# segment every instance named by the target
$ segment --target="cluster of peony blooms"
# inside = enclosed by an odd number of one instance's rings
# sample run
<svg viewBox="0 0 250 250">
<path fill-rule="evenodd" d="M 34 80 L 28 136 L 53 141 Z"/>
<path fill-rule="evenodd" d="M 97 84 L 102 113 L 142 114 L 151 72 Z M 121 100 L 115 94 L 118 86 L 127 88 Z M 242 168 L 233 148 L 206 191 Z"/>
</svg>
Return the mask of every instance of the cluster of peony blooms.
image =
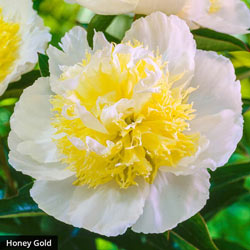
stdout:
<svg viewBox="0 0 250 250">
<path fill-rule="evenodd" d="M 50 77 L 38 79 L 33 85 L 24 90 L 11 118 L 11 130 L 8 141 L 10 149 L 9 162 L 16 169 L 36 179 L 30 194 L 43 211 L 66 223 L 104 235 L 111 236 L 123 234 L 130 226 L 134 232 L 152 233 L 160 233 L 173 228 L 179 223 L 191 217 L 203 208 L 209 197 L 209 169 L 213 170 L 225 164 L 235 149 L 242 135 L 242 125 L 240 83 L 236 79 L 233 66 L 229 60 L 213 52 L 197 50 L 195 41 L 186 22 L 175 15 L 169 16 L 165 14 L 176 14 L 188 21 L 189 25 L 199 25 L 231 33 L 244 33 L 250 25 L 248 8 L 239 0 L 213 0 L 208 1 L 184 0 L 74 0 L 98 13 L 107 14 L 118 14 L 132 11 L 149 15 L 135 21 L 120 44 L 109 43 L 102 33 L 94 33 L 93 49 L 89 47 L 84 28 L 74 27 L 61 41 L 61 51 L 51 45 L 48 49 Z M 34 28 L 35 20 L 41 20 L 32 12 L 32 21 L 30 21 L 27 6 L 32 7 L 28 0 L 15 0 L 19 12 L 18 18 L 22 17 L 22 9 L 25 8 L 25 16 L 29 25 L 22 21 L 26 38 L 22 43 L 22 32 L 18 32 L 18 20 L 10 21 L 2 17 L 0 27 L 6 27 L 15 38 L 11 58 L 19 55 L 0 76 L 7 79 L 9 73 L 16 76 L 14 65 L 18 65 L 19 59 L 25 62 L 36 63 L 37 57 L 31 50 L 34 46 L 38 52 L 50 37 L 40 23 Z M 13 9 L 9 10 L 3 3 L 14 0 L 1 0 L 3 16 L 15 16 Z M 21 53 L 21 45 L 30 48 Z M 22 53 L 32 59 L 22 59 Z M 148 10 L 161 11 L 150 14 Z"/>
</svg>

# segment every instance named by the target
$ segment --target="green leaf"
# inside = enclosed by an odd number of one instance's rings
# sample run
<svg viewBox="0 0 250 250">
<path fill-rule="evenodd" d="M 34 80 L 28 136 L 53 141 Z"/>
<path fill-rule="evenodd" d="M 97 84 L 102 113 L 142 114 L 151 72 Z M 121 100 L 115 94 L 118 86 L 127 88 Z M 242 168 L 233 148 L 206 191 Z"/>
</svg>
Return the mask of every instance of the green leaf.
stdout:
<svg viewBox="0 0 250 250">
<path fill-rule="evenodd" d="M 178 227 L 173 230 L 176 233 L 186 241 L 196 248 L 200 250 L 218 250 L 218 249 L 211 238 L 206 223 L 200 214 L 196 214 L 196 215 L 192 217 L 188 220 L 178 225 Z"/>
<path fill-rule="evenodd" d="M 23 89 L 9 89 L 11 90 L 7 90 L 3 95 L 1 98 L 3 100 L 9 99 L 11 98 L 18 99 L 21 95 L 23 93 Z M 0 105 L 3 106 L 5 105 Z"/>
<path fill-rule="evenodd" d="M 0 107 L 5 107 L 14 105 L 18 100 L 18 98 L 16 97 L 10 97 L 12 98 L 8 98 L 1 100 L 0 101 Z"/>
<path fill-rule="evenodd" d="M 105 32 L 106 30 L 112 22 L 116 16 L 112 15 L 105 15 L 107 16 L 99 15 L 95 15 L 91 20 L 88 26 L 87 33 L 87 39 L 90 46 L 93 47 L 93 39 L 95 31 L 97 32 L 100 31 Z"/>
<path fill-rule="evenodd" d="M 133 22 L 133 17 L 129 15 L 118 15 L 120 16 L 116 16 L 109 27 L 107 28 L 106 32 L 114 37 L 118 39 L 119 43 L 122 40 L 127 30 L 129 30 Z"/>
<path fill-rule="evenodd" d="M 44 215 L 44 212 L 43 212 L 39 209 L 37 205 L 32 199 L 30 196 L 29 191 L 33 184 L 34 183 L 31 183 L 27 185 L 20 189 L 19 194 L 19 195 L 10 199 L 6 199 L 0 200 L 0 218 L 7 218 L 22 217 L 35 216 Z"/>
<path fill-rule="evenodd" d="M 225 239 L 215 239 L 214 241 L 220 250 L 247 250 L 247 249 L 234 242 L 223 240 Z"/>
<path fill-rule="evenodd" d="M 210 198 L 207 202 L 206 206 L 204 208 L 201 212 L 201 213 L 207 221 L 208 220 L 209 220 L 214 216 L 220 211 L 226 207 L 232 204 L 237 201 L 244 195 L 250 192 L 246 189 L 244 185 L 245 184 L 245 180 L 240 180 L 240 181 L 229 183 L 228 185 L 224 185 L 218 188 L 212 189 L 211 188 L 210 194 Z"/>
<path fill-rule="evenodd" d="M 241 67 L 235 68 L 235 72 L 237 77 L 237 80 L 244 80 L 244 79 L 248 80 L 250 77 L 250 68 L 246 67 L 242 66 L 244 67 Z M 248 95 L 250 95 L 249 93 Z"/>
<path fill-rule="evenodd" d="M 97 250 L 118 250 L 118 249 L 115 244 L 112 243 L 108 241 L 101 238 L 97 238 L 96 241 Z"/>
<path fill-rule="evenodd" d="M 205 219 L 207 220 L 211 219 L 214 215 L 222 209 L 230 205 L 236 201 L 238 201 L 241 197 L 249 192 L 244 185 L 246 178 L 250 176 L 250 162 L 245 162 L 247 163 L 227 165 L 223 167 L 219 168 L 215 171 L 211 173 L 211 177 L 210 181 L 211 183 L 210 194 L 210 198 L 207 202 L 206 206 L 201 212 Z"/>
<path fill-rule="evenodd" d="M 188 220 L 178 225 L 178 227 L 171 231 L 165 233 L 159 234 L 147 234 L 149 235 L 135 233 L 130 230 L 127 231 L 126 234 L 116 237 L 111 237 L 107 238 L 107 240 L 114 243 L 119 247 L 123 249 L 132 250 L 136 250 L 140 249 L 147 250 L 218 250 L 210 236 L 205 222 L 201 215 L 197 214 Z"/>
<path fill-rule="evenodd" d="M 0 137 L 4 137 L 8 135 L 10 129 L 9 125 L 9 121 L 11 114 L 11 113 L 8 109 L 1 107 L 0 108 Z M 1 163 L 1 159 L 0 161 Z"/>
<path fill-rule="evenodd" d="M 137 234 L 130 230 L 126 230 L 128 231 L 123 235 L 122 235 L 115 237 L 101 237 L 115 244 L 119 247 L 123 249 L 130 250 L 136 250 L 140 249 L 147 250 L 164 250 L 169 248 L 164 248 L 164 244 L 168 244 L 166 237 L 163 235 L 154 235 L 148 236 L 150 235 Z M 163 241 L 162 239 L 161 237 L 163 237 Z"/>
<path fill-rule="evenodd" d="M 5 235 L 9 234 L 12 235 L 29 235 L 32 233 L 33 235 L 37 235 L 42 234 L 40 228 L 39 217 L 22 217 L 18 218 L 11 218 L 1 219 L 0 222 L 0 235 L 4 234 Z M 42 217 L 44 216 L 39 216 Z"/>
<path fill-rule="evenodd" d="M 184 239 L 179 235 L 176 233 L 172 231 L 170 233 L 170 239 L 172 242 L 173 248 L 177 250 L 197 250 L 199 249 L 195 247 Z"/>
<path fill-rule="evenodd" d="M 48 60 L 49 60 L 48 56 L 43 54 L 39 54 L 41 53 L 37 54 L 39 55 L 39 66 L 40 68 L 41 76 L 46 77 L 50 75 L 49 68 Z"/>
<path fill-rule="evenodd" d="M 223 186 L 228 186 L 233 183 L 236 182 L 237 182 L 250 176 L 250 162 L 245 162 L 247 163 L 237 164 L 227 165 L 223 167 L 219 168 L 214 172 L 211 173 L 211 191 L 213 191 Z"/>
<path fill-rule="evenodd" d="M 235 68 L 242 67 L 246 67 L 250 68 L 250 52 L 248 51 L 235 51 L 230 53 L 231 57 L 232 58 L 230 58 Z"/>
<path fill-rule="evenodd" d="M 248 110 L 248 111 L 244 113 L 243 118 L 244 116 L 244 120 L 243 135 L 244 135 L 242 141 L 246 146 L 250 147 L 250 110 Z"/>
<path fill-rule="evenodd" d="M 241 81 L 241 89 L 242 97 L 243 99 L 247 99 L 250 100 L 250 78 L 246 79 L 245 79 Z"/>
<path fill-rule="evenodd" d="M 11 83 L 5 93 L 1 96 L 1 100 L 3 100 L 9 98 L 19 98 L 23 91 L 23 89 L 27 87 L 32 85 L 41 75 L 39 70 L 34 70 L 30 72 L 23 75 L 19 81 Z"/>
<path fill-rule="evenodd" d="M 246 44 L 245 44 L 240 40 L 232 36 L 222 33 L 216 32 L 212 30 L 206 29 L 200 29 L 192 31 L 192 32 L 196 41 L 198 49 L 206 50 L 221 51 L 240 51 L 238 50 L 245 51 L 249 51 Z"/>
</svg>

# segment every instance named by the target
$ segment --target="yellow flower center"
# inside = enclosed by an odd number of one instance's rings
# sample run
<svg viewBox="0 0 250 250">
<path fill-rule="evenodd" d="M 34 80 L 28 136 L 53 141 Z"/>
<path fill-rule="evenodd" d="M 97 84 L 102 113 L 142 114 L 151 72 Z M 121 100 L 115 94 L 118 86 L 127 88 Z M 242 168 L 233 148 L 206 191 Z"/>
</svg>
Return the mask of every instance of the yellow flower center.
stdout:
<svg viewBox="0 0 250 250">
<path fill-rule="evenodd" d="M 61 76 L 61 80 L 68 80 L 73 78 L 78 74 L 78 84 L 76 88 L 67 92 L 63 95 L 56 95 L 51 98 L 54 116 L 52 124 L 57 130 L 55 141 L 59 150 L 64 156 L 63 160 L 76 175 L 75 185 L 87 185 L 91 188 L 114 180 L 122 189 L 137 184 L 139 179 L 144 178 L 149 184 L 153 182 L 158 170 L 162 166 L 175 167 L 182 158 L 194 155 L 198 147 L 199 134 L 189 134 L 189 121 L 193 119 L 195 110 L 192 109 L 192 104 L 188 103 L 189 94 L 194 90 L 183 85 L 175 86 L 175 82 L 181 79 L 182 75 L 176 76 L 171 81 L 167 69 L 167 64 L 163 63 L 160 56 L 151 56 L 137 60 L 131 65 L 131 53 L 114 53 L 116 45 L 113 45 L 111 57 L 96 61 L 98 57 L 88 54 L 83 63 L 67 69 Z M 145 80 L 141 87 L 145 86 L 148 78 L 148 72 L 155 74 L 158 68 L 161 74 L 155 81 L 154 86 L 145 90 L 138 88 L 140 82 Z M 79 109 L 90 114 L 92 122 L 99 123 L 95 127 L 86 122 L 85 118 L 79 117 Z M 136 51 L 140 46 L 125 45 Z"/>
<path fill-rule="evenodd" d="M 5 79 L 8 74 L 10 74 L 13 69 L 13 66 L 15 61 L 18 57 L 18 51 L 21 38 L 20 39 L 19 30 L 19 24 L 15 23 L 6 22 L 4 21 L 1 8 L 0 9 L 0 83 Z"/>
<path fill-rule="evenodd" d="M 210 0 L 210 6 L 209 13 L 212 14 L 213 14 L 219 11 L 221 8 L 220 0 Z"/>
</svg>

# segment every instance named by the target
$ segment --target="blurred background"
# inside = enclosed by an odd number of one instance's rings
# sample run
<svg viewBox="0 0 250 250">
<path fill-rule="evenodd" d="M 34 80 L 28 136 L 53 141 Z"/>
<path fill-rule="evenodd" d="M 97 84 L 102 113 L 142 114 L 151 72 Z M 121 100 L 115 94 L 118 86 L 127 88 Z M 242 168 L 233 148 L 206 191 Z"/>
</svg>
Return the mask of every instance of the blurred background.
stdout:
<svg viewBox="0 0 250 250">
<path fill-rule="evenodd" d="M 34 82 L 41 74 L 41 65 L 46 64 L 46 57 L 41 57 L 35 70 L 27 74 L 17 83 L 11 84 L 6 93 L 0 100 L 0 155 L 1 163 L 0 174 L 0 235 L 17 234 L 51 234 L 59 236 L 59 249 L 108 250 L 139 250 L 144 249 L 148 250 L 181 249 L 187 250 L 204 249 L 214 249 L 196 243 L 184 233 L 180 233 L 180 228 L 170 233 L 159 235 L 152 235 L 148 237 L 130 232 L 123 236 L 114 238 L 105 238 L 81 229 L 74 228 L 58 221 L 40 211 L 30 197 L 28 191 L 31 185 L 32 179 L 12 169 L 7 163 L 8 148 L 6 140 L 9 130 L 9 119 L 13 111 L 14 105 L 21 93 L 23 88 Z M 223 48 L 223 43 L 220 48 L 216 47 L 221 41 L 215 39 L 214 44 L 204 44 L 204 38 L 200 39 L 202 32 L 194 33 L 198 47 L 204 49 L 213 49 L 231 59 L 235 67 L 238 79 L 241 80 L 242 88 L 244 124 L 244 135 L 236 151 L 231 158 L 228 164 L 231 168 L 242 167 L 242 172 L 237 173 L 237 178 L 228 177 L 226 190 L 216 186 L 211 193 L 212 200 L 202 213 L 207 223 L 208 231 L 205 236 L 211 241 L 210 236 L 219 249 L 232 250 L 250 249 L 250 173 L 249 169 L 250 163 L 250 58 L 249 49 Z M 58 47 L 61 37 L 76 24 L 88 29 L 93 23 L 94 13 L 75 4 L 68 4 L 61 0 L 33 0 L 35 9 L 44 20 L 45 25 L 49 27 L 53 36 L 51 44 Z M 121 15 L 116 17 L 110 17 L 106 26 L 101 28 L 108 39 L 115 42 L 121 40 L 133 21 L 133 15 Z M 250 48 L 250 35 L 235 37 L 244 42 L 246 47 Z M 212 184 L 216 185 L 216 177 L 223 172 L 214 177 Z M 9 198 L 8 204 L 3 202 L 3 198 Z M 197 238 L 202 237 L 198 229 Z M 250 8 L 250 0 L 245 1 Z M 188 225 L 192 228 L 192 224 Z M 196 237 L 193 233 L 192 237 Z"/>
</svg>

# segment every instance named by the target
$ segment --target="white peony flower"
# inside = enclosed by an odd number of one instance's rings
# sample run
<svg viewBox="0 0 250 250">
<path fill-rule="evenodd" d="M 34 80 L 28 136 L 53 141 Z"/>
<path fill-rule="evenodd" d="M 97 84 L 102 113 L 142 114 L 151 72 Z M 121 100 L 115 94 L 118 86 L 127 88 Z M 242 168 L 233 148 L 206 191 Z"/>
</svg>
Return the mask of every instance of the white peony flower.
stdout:
<svg viewBox="0 0 250 250">
<path fill-rule="evenodd" d="M 8 86 L 9 83 L 18 80 L 21 75 L 33 69 L 38 60 L 37 52 L 43 53 L 47 45 L 51 38 L 48 29 L 44 27 L 42 20 L 33 9 L 31 0 L 0 0 L 0 95 L 2 95 Z"/>
<path fill-rule="evenodd" d="M 77 3 L 91 10 L 96 13 L 105 15 L 110 14 L 119 14 L 131 12 L 139 14 L 149 14 L 155 11 L 161 11 L 169 15 L 173 14 L 185 19 L 192 29 L 203 27 L 230 34 L 240 34 L 249 33 L 250 23 L 250 12 L 245 3 L 241 0 L 153 0 L 155 1 L 149 0 L 65 0 L 68 2 Z"/>
<path fill-rule="evenodd" d="M 127 33 L 122 43 L 117 45 L 108 43 L 102 33 L 95 33 L 93 50 L 88 47 L 85 30 L 79 27 L 73 28 L 62 40 L 61 47 L 62 51 L 50 46 L 48 51 L 51 77 L 41 78 L 32 86 L 26 89 L 16 105 L 11 121 L 11 130 L 9 138 L 10 162 L 14 168 L 37 179 L 31 191 L 31 196 L 45 212 L 66 223 L 101 234 L 112 236 L 123 234 L 130 226 L 135 232 L 152 233 L 160 233 L 170 229 L 192 216 L 202 209 L 209 197 L 209 176 L 207 169 L 214 169 L 226 163 L 233 152 L 242 135 L 242 125 L 240 83 L 236 81 L 233 67 L 229 60 L 212 52 L 197 51 L 194 40 L 185 22 L 175 16 L 167 17 L 164 13 L 157 12 L 135 22 Z"/>
</svg>

